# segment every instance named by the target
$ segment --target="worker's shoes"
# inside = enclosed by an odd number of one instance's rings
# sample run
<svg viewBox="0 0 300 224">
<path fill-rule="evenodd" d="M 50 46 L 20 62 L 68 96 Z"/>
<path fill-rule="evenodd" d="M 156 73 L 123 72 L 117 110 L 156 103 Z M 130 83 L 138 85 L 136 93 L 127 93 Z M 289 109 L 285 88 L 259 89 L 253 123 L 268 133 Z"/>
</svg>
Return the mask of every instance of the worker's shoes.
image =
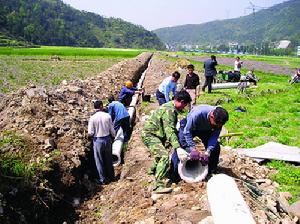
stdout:
<svg viewBox="0 0 300 224">
<path fill-rule="evenodd" d="M 164 194 L 171 193 L 173 189 L 169 187 L 159 187 L 155 189 L 154 192 L 158 194 Z"/>
</svg>

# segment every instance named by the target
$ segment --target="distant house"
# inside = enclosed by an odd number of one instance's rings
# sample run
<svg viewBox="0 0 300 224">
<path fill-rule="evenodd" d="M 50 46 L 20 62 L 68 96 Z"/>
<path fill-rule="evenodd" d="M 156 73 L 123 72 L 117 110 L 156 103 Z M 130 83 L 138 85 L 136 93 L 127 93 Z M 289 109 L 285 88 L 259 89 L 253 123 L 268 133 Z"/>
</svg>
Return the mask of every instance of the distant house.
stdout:
<svg viewBox="0 0 300 224">
<path fill-rule="evenodd" d="M 281 40 L 278 45 L 277 48 L 278 49 L 285 49 L 289 48 L 290 44 L 291 46 L 291 41 L 287 40 Z"/>
</svg>

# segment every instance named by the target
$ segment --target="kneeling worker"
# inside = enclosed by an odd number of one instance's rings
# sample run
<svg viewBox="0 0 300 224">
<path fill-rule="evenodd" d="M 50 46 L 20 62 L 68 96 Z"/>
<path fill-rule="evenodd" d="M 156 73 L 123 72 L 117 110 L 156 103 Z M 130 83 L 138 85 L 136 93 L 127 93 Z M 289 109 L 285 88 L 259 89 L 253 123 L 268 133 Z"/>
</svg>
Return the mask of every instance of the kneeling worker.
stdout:
<svg viewBox="0 0 300 224">
<path fill-rule="evenodd" d="M 218 140 L 221 130 L 223 125 L 228 121 L 229 117 L 228 112 L 224 108 L 207 105 L 200 105 L 194 107 L 189 113 L 186 120 L 181 120 L 181 125 L 179 131 L 179 139 L 181 146 L 190 152 L 195 151 L 196 147 L 193 137 L 198 136 L 202 141 L 204 145 L 206 150 L 205 155 L 209 156 L 208 161 L 208 173 L 211 174 L 216 171 L 219 160 L 220 150 L 220 146 Z"/>
<path fill-rule="evenodd" d="M 172 191 L 172 188 L 167 188 L 166 177 L 167 172 L 170 165 L 170 161 L 169 156 L 173 148 L 174 149 L 185 151 L 182 149 L 180 149 L 180 145 L 178 140 L 176 127 L 177 121 L 178 112 L 183 110 L 191 101 L 190 95 L 185 91 L 180 91 L 174 96 L 174 100 L 167 103 L 160 107 L 153 113 L 151 115 L 146 122 L 142 134 L 142 138 L 144 143 L 148 148 L 151 154 L 154 158 L 153 164 L 151 168 L 152 174 L 154 174 L 156 181 L 154 189 L 157 193 L 168 193 Z M 170 147 L 165 146 L 168 141 Z"/>
<path fill-rule="evenodd" d="M 133 96 L 137 93 L 141 93 L 143 92 L 139 90 L 135 87 L 133 87 L 133 83 L 130 81 L 126 81 L 125 86 L 122 87 L 119 95 L 119 99 L 118 100 L 126 107 L 128 107 L 130 104 Z"/>
</svg>

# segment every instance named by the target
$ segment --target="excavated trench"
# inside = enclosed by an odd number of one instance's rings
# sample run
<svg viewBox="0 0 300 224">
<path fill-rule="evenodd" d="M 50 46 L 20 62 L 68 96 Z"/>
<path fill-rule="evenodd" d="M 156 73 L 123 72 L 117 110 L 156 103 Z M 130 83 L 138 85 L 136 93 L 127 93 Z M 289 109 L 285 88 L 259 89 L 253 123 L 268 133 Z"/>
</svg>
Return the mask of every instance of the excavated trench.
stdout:
<svg viewBox="0 0 300 224">
<path fill-rule="evenodd" d="M 84 150 L 84 153 L 72 152 L 63 152 L 61 156 L 57 160 L 52 162 L 51 169 L 38 177 L 30 180 L 20 179 L 7 180 L 0 174 L 0 180 L 2 183 L 0 187 L 1 192 L 0 197 L 0 223 L 73 223 L 78 219 L 78 215 L 75 210 L 82 203 L 92 197 L 98 192 L 101 191 L 101 187 L 94 182 L 97 175 L 92 152 L 92 143 L 87 141 L 86 135 L 82 136 L 81 146 Z M 105 99 L 108 94 L 112 94 L 117 95 L 125 80 L 131 79 L 136 84 L 143 73 L 147 68 L 153 54 L 149 54 L 131 60 L 127 60 L 119 66 L 114 66 L 107 71 L 104 75 L 111 74 L 107 81 L 111 86 L 101 94 L 85 94 L 84 84 L 90 87 L 85 91 L 94 90 L 98 90 L 107 83 L 103 83 L 99 75 L 98 77 L 100 85 L 95 87 L 97 83 L 93 83 L 90 79 L 80 86 L 82 89 L 79 98 L 86 100 L 78 104 L 82 106 L 88 103 L 95 97 Z M 16 114 L 10 114 L 12 110 L 3 105 L 9 105 L 10 100 L 16 96 L 12 95 L 11 97 L 1 102 L 0 116 L 7 116 L 7 120 L 1 118 L 0 125 L 3 130 L 11 128 L 21 134 L 23 130 L 17 130 L 22 125 L 10 125 L 9 117 Z M 88 110 L 83 111 L 79 109 L 80 112 L 85 112 L 84 120 L 80 120 L 80 115 L 75 122 L 78 123 L 82 130 L 87 128 Z M 55 143 L 58 148 L 70 138 L 61 140 L 56 133 Z M 74 158 L 67 159 L 70 153 L 77 155 L 76 160 Z M 70 141 L 65 147 L 75 148 Z M 65 168 L 63 164 L 74 164 L 72 167 Z M 20 102 L 25 92 L 22 92 L 22 96 Z M 72 85 L 77 84 L 76 80 Z M 49 93 L 48 97 L 53 96 Z M 121 74 L 127 71 L 125 75 Z M 59 93 L 59 90 L 54 91 Z M 90 108 L 89 112 L 93 111 Z M 59 130 L 59 127 L 54 130 Z"/>
</svg>

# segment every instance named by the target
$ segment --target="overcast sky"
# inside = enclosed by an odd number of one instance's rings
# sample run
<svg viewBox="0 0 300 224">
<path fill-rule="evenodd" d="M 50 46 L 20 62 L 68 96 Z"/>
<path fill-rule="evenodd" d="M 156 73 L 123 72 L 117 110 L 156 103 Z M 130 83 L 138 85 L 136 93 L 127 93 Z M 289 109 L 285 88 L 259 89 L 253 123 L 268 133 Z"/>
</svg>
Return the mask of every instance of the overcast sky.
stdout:
<svg viewBox="0 0 300 224">
<path fill-rule="evenodd" d="M 103 16 L 119 18 L 135 24 L 141 25 L 149 30 L 165 27 L 188 24 L 198 24 L 219 19 L 219 20 L 239 17 L 249 14 L 253 11 L 245 8 L 250 7 L 249 0 L 151 0 L 147 1 L 139 0 L 62 0 L 66 3 L 77 9 L 93 12 Z M 269 7 L 287 0 L 250 0 L 254 5 L 261 7 Z"/>
</svg>

